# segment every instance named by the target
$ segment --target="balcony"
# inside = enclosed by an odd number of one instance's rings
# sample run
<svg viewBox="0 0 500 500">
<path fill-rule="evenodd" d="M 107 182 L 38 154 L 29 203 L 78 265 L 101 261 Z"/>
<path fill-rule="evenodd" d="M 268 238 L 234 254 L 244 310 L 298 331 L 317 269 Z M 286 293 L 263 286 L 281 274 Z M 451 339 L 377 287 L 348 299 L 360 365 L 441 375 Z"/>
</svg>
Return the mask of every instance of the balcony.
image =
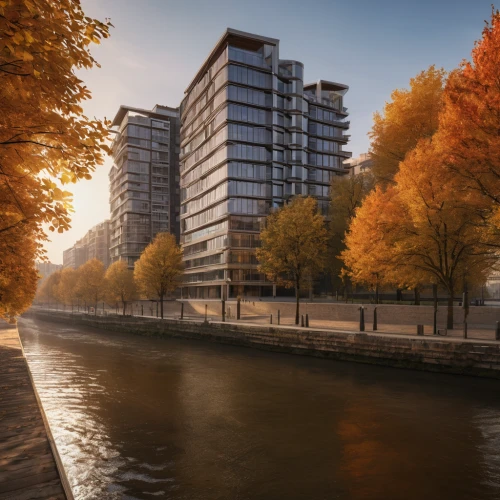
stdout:
<svg viewBox="0 0 500 500">
<path fill-rule="evenodd" d="M 343 151 L 339 151 L 337 154 L 340 156 L 347 158 L 351 158 L 352 156 L 352 152 Z"/>
<path fill-rule="evenodd" d="M 347 112 L 347 108 L 341 108 L 340 103 L 339 101 L 333 101 L 329 99 L 323 98 L 318 98 L 316 95 L 304 93 L 304 98 L 310 102 L 321 104 L 336 110 L 339 111 Z"/>
</svg>

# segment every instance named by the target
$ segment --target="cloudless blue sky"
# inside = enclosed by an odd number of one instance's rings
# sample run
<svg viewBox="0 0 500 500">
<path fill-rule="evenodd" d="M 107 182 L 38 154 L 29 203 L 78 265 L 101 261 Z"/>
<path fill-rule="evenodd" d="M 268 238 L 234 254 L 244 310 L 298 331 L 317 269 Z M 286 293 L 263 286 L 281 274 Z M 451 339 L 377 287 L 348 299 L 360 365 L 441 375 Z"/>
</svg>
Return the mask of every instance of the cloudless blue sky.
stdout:
<svg viewBox="0 0 500 500">
<path fill-rule="evenodd" d="M 280 58 L 300 60 L 305 66 L 305 82 L 323 79 L 346 83 L 350 88 L 344 102 L 350 113 L 351 141 L 344 149 L 352 151 L 355 157 L 369 149 L 368 133 L 371 127 L 373 112 L 382 109 L 394 89 L 408 86 L 409 79 L 432 64 L 450 70 L 469 57 L 475 40 L 480 39 L 484 23 L 491 16 L 491 0 L 311 0 L 307 1 L 287 0 L 81 0 L 86 15 L 102 19 L 109 17 L 114 26 L 111 38 L 91 50 L 103 68 L 79 73 L 93 93 L 93 99 L 84 104 L 85 112 L 92 116 L 112 118 L 121 104 L 151 109 L 156 103 L 178 107 L 185 89 L 214 45 L 227 27 L 280 39 Z M 62 263 L 62 251 L 69 247 L 91 227 L 109 216 L 108 172 L 111 164 L 109 160 L 91 180 L 74 187 L 76 212 L 73 218 L 73 229 L 62 235 L 52 235 L 52 243 L 46 245 L 52 262 Z"/>
</svg>

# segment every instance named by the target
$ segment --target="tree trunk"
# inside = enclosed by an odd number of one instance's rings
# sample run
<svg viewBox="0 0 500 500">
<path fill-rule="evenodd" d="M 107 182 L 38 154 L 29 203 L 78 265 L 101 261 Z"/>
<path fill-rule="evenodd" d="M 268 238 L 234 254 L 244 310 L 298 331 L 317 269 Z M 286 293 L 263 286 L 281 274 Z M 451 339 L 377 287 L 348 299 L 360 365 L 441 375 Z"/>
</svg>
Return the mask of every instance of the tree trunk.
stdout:
<svg viewBox="0 0 500 500">
<path fill-rule="evenodd" d="M 454 322 L 453 313 L 453 293 L 451 292 L 448 297 L 448 301 L 447 320 L 447 329 L 453 329 Z"/>
<path fill-rule="evenodd" d="M 163 319 L 164 315 L 163 304 L 163 300 L 164 294 L 161 294 L 160 297 L 160 307 L 161 319 Z"/>
<path fill-rule="evenodd" d="M 415 305 L 420 305 L 420 296 L 419 289 L 417 288 L 415 288 L 414 291 Z"/>
<path fill-rule="evenodd" d="M 299 302 L 300 296 L 299 289 L 299 285 L 296 285 L 296 307 L 295 324 L 298 325 L 299 323 Z"/>
<path fill-rule="evenodd" d="M 379 287 L 378 283 L 377 283 L 375 291 L 375 303 L 378 304 L 379 304 Z"/>
<path fill-rule="evenodd" d="M 123 306 L 123 316 L 125 316 L 126 312 L 126 306 L 127 302 L 124 300 L 122 300 Z"/>
</svg>

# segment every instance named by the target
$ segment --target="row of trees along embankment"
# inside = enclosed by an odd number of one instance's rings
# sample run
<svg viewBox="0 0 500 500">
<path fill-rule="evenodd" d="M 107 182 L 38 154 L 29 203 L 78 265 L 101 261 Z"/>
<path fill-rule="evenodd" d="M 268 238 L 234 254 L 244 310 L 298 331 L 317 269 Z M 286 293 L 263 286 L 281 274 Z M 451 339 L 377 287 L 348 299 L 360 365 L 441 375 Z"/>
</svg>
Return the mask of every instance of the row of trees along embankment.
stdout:
<svg viewBox="0 0 500 500">
<path fill-rule="evenodd" d="M 500 13 L 493 10 L 491 22 L 485 26 L 482 37 L 474 46 L 471 61 L 466 61 L 448 74 L 432 66 L 411 81 L 410 90 L 395 90 L 392 95 L 392 101 L 386 104 L 383 114 L 375 114 L 371 137 L 375 186 L 357 209 L 344 239 L 345 248 L 340 254 L 344 271 L 352 281 L 373 287 L 388 286 L 418 289 L 427 284 L 437 284 L 449 294 L 448 327 L 453 328 L 453 295 L 463 290 L 466 298 L 467 286 L 482 284 L 497 264 L 500 242 Z"/>
<path fill-rule="evenodd" d="M 368 175 L 336 179 L 332 184 L 331 216 L 327 230 L 320 226 L 315 202 L 299 198 L 269 217 L 258 255 L 261 269 L 271 280 L 297 290 L 297 321 L 299 291 L 310 286 L 316 275 L 326 269 L 345 289 L 353 282 L 377 290 L 382 287 L 417 290 L 427 285 L 438 285 L 449 294 L 448 327 L 453 327 L 453 295 L 470 285 L 483 283 L 496 264 L 500 243 L 500 14 L 495 10 L 470 58 L 449 74 L 432 66 L 411 80 L 409 90 L 396 90 L 381 114 L 375 114 L 371 135 L 374 178 Z M 34 260 L 44 258 L 43 243 L 47 238 L 45 227 L 61 233 L 70 227 L 71 195 L 63 186 L 90 177 L 108 152 L 109 121 L 86 118 L 81 104 L 91 95 L 74 70 L 97 66 L 88 46 L 109 36 L 110 25 L 85 16 L 80 3 L 68 0 L 0 1 L 0 218 L 0 317 L 13 318 L 28 308 L 34 296 L 38 278 Z M 85 300 L 96 304 L 114 278 L 93 262 L 85 275 L 65 276 L 60 289 L 73 290 Z M 152 266 L 135 269 L 134 282 L 145 296 L 163 294 L 161 285 L 141 285 L 140 274 L 154 276 L 163 263 L 157 260 Z M 126 288 L 122 283 L 111 293 L 125 303 Z M 112 271 L 120 276 L 127 274 L 120 263 Z M 167 274 L 160 279 L 175 279 Z"/>
<path fill-rule="evenodd" d="M 328 235 L 323 231 L 312 201 L 297 200 L 270 216 L 262 236 L 262 247 L 257 253 L 262 271 L 273 281 L 296 289 L 298 323 L 299 291 L 324 268 L 330 271 L 337 288 L 361 285 L 378 292 L 380 288 L 414 289 L 417 303 L 419 293 L 424 287 L 437 286 L 448 294 L 448 328 L 453 328 L 453 296 L 463 292 L 467 303 L 467 290 L 472 286 L 482 285 L 497 265 L 500 241 L 500 13 L 493 10 L 491 22 L 486 24 L 481 38 L 474 46 L 471 59 L 449 73 L 432 66 L 411 80 L 409 89 L 395 90 L 382 113 L 375 113 L 371 139 L 372 173 L 334 179 L 331 190 L 331 209 Z"/>
<path fill-rule="evenodd" d="M 96 315 L 99 303 L 105 302 L 110 305 L 121 303 L 124 315 L 126 311 L 127 303 L 140 298 L 154 299 L 160 302 L 161 317 L 163 318 L 163 299 L 179 286 L 183 270 L 181 250 L 177 244 L 173 235 L 166 233 L 159 233 L 151 244 L 147 246 L 135 266 L 134 270 L 129 269 L 125 261 L 114 262 L 106 271 L 102 262 L 96 259 L 90 260 L 77 269 L 67 268 L 51 274 L 42 282 L 37 295 L 38 301 L 49 305 L 59 303 L 72 308 L 78 305 L 86 308 L 93 307 Z"/>
</svg>

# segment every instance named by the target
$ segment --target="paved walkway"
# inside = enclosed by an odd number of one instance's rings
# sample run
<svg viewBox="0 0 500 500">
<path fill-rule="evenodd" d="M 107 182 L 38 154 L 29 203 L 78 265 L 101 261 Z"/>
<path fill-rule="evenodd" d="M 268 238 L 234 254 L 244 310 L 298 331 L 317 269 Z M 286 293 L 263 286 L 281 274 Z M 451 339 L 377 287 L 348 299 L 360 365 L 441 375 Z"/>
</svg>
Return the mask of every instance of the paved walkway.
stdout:
<svg viewBox="0 0 500 500">
<path fill-rule="evenodd" d="M 320 320 L 311 319 L 308 330 L 315 330 L 359 333 L 359 321 Z M 401 336 L 417 336 L 417 325 L 391 324 L 379 323 L 377 331 L 373 332 L 371 320 L 365 322 L 365 333 L 373 333 L 380 335 Z M 488 325 L 468 324 L 468 340 L 475 341 L 482 340 L 495 342 L 495 327 Z M 257 325 L 270 325 L 270 315 L 252 315 L 246 314 L 242 315 L 240 320 L 236 320 L 234 312 L 237 306 L 231 305 L 231 315 L 226 316 L 226 323 Z M 447 336 L 433 336 L 433 325 L 424 324 L 424 336 L 436 340 L 463 341 L 463 328 L 455 322 L 455 329 L 447 331 Z M 280 326 L 303 329 L 295 325 L 293 317 L 283 315 L 280 319 Z M 204 314 L 185 314 L 184 319 L 188 321 L 204 321 Z M 221 316 L 208 314 L 209 322 L 217 323 L 221 321 Z M 165 319 L 179 319 L 180 315 L 165 314 Z M 142 317 L 152 319 L 159 319 L 155 314 L 151 315 L 146 313 Z M 277 326 L 277 316 L 273 313 L 273 326 Z M 438 329 L 444 329 L 444 325 L 439 324 Z M 108 314 L 114 315 L 114 312 L 107 311 Z M 305 315 L 305 309 L 300 313 Z"/>
<path fill-rule="evenodd" d="M 402 335 L 417 335 L 417 325 L 382 324 L 378 324 L 377 332 L 373 332 L 371 322 L 365 322 L 365 333 L 389 334 Z M 310 320 L 310 329 L 340 331 L 359 332 L 359 322 L 318 320 Z M 468 339 L 495 341 L 495 332 L 493 327 L 489 328 L 481 325 L 468 325 Z M 458 327 L 455 323 L 455 329 L 447 331 L 447 336 L 439 337 L 433 335 L 433 325 L 424 325 L 424 335 L 442 339 L 457 338 L 463 340 L 463 329 Z M 265 324 L 270 325 L 270 316 L 243 316 L 240 321 L 242 322 L 263 325 Z M 281 319 L 280 326 L 295 326 L 293 318 L 286 317 Z M 277 317 L 273 314 L 273 325 L 277 325 Z M 443 329 L 443 325 L 438 325 L 438 329 Z M 227 321 L 234 321 L 233 317 Z"/>
<path fill-rule="evenodd" d="M 47 434 L 46 425 L 39 401 L 35 393 L 26 360 L 23 353 L 17 327 L 0 322 L 0 500 L 12 500 L 45 499 L 64 500 L 73 498 L 70 491 L 66 495 L 63 481 L 67 492 L 69 487 L 63 471 L 60 476 L 57 462 L 52 450 L 50 430 Z"/>
</svg>

